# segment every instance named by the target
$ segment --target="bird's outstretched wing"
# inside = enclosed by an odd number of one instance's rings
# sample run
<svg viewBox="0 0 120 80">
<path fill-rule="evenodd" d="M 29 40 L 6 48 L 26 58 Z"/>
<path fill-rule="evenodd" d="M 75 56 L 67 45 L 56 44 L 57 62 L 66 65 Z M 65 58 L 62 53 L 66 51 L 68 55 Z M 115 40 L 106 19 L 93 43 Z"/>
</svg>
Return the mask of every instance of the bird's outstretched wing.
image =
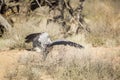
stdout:
<svg viewBox="0 0 120 80">
<path fill-rule="evenodd" d="M 83 46 L 74 42 L 70 41 L 60 40 L 59 40 L 52 42 L 52 43 L 47 45 L 47 47 L 51 47 L 57 45 L 68 45 L 78 48 L 85 48 Z"/>
<path fill-rule="evenodd" d="M 33 33 L 28 35 L 24 38 L 26 39 L 25 42 L 28 43 L 33 41 L 34 39 L 35 38 L 41 34 L 42 33 Z"/>
</svg>

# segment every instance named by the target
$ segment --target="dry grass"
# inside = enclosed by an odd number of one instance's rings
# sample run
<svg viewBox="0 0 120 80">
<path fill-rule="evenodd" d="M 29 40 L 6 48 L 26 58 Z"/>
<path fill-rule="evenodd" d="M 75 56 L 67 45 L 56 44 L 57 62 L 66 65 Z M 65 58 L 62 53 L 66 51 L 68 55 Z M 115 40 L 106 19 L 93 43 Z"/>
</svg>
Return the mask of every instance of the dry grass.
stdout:
<svg viewBox="0 0 120 80">
<path fill-rule="evenodd" d="M 31 33 L 44 32 L 48 32 L 51 36 L 55 38 L 57 35 L 57 38 L 60 33 L 61 33 L 62 29 L 62 28 L 59 24 L 55 23 L 51 23 L 47 24 L 47 15 L 46 17 L 47 13 L 46 15 L 43 11 L 43 15 L 41 15 L 42 13 L 36 14 L 38 13 L 34 14 L 36 13 L 31 13 L 31 15 L 30 16 L 25 18 L 26 17 L 20 16 L 20 15 L 16 17 L 15 15 L 13 18 L 13 19 L 15 22 L 12 29 L 10 30 L 12 31 L 6 32 L 3 36 L 3 38 L 1 38 L 2 42 L 0 42 L 0 44 L 6 44 L 6 39 L 7 41 L 7 46 L 5 45 L 0 45 L 0 50 L 2 47 L 13 48 L 24 48 L 26 47 L 24 41 L 25 41 L 24 37 L 25 39 L 25 36 Z M 46 10 L 45 8 L 44 11 Z"/>
<path fill-rule="evenodd" d="M 93 2 L 92 0 L 88 0 L 90 1 L 86 1 L 84 8 L 84 12 L 83 12 L 86 16 L 87 19 L 86 20 L 90 29 L 91 29 L 91 33 L 89 34 L 87 38 L 89 40 L 87 41 L 91 43 L 95 46 L 99 46 L 104 45 L 108 46 L 111 45 L 111 46 L 115 46 L 120 45 L 120 39 L 119 41 L 120 35 L 119 36 L 120 30 L 120 15 L 119 4 L 119 0 L 116 0 L 116 2 L 111 0 L 107 1 L 109 0 L 102 0 L 104 1 L 97 0 Z M 114 41 L 110 43 L 109 44 L 109 45 L 108 45 L 109 39 L 110 40 Z"/>
<path fill-rule="evenodd" d="M 86 32 L 84 32 L 81 34 L 71 36 L 66 39 L 82 44 L 81 43 L 86 45 L 87 46 L 86 42 L 93 45 L 94 46 L 116 46 L 120 45 L 120 34 L 119 36 L 120 30 L 120 17 L 119 4 L 119 0 L 115 2 L 114 2 L 111 0 L 109 1 L 105 0 L 103 1 L 97 0 L 93 2 L 94 1 L 90 0 L 85 2 L 83 14 L 85 15 L 85 21 L 87 22 L 88 26 L 91 30 L 91 33 L 87 34 L 88 35 L 84 34 Z M 63 36 L 63 28 L 60 24 L 52 22 L 52 23 L 47 24 L 47 19 L 50 18 L 51 14 L 50 16 L 48 13 L 49 8 L 47 7 L 43 7 L 39 8 L 33 12 L 32 12 L 30 16 L 25 17 L 21 16 L 13 17 L 13 21 L 15 21 L 13 27 L 11 31 L 6 33 L 3 38 L 4 39 L 0 39 L 1 40 L 0 45 L 0 51 L 3 47 L 8 48 L 25 48 L 26 46 L 26 44 L 24 42 L 24 40 L 25 36 L 31 33 L 38 32 L 47 32 L 51 35 L 52 39 L 61 39 Z"/>
<path fill-rule="evenodd" d="M 93 2 L 93 0 L 90 0 L 85 3 L 85 11 L 83 12 L 86 16 L 86 21 L 91 30 L 91 33 L 87 35 L 82 34 L 74 35 L 66 39 L 85 45 L 85 49 L 80 50 L 73 47 L 66 46 L 55 46 L 48 56 L 45 62 L 44 60 L 43 62 L 41 54 L 38 54 L 34 52 L 27 52 L 21 55 L 18 61 L 18 63 L 14 69 L 15 70 L 11 69 L 6 70 L 6 76 L 5 76 L 7 80 L 59 80 L 120 80 L 120 49 L 114 49 L 110 48 L 106 49 L 102 48 L 86 48 L 87 44 L 86 45 L 86 41 L 93 45 L 94 46 L 115 46 L 120 45 L 120 34 L 119 36 L 120 30 L 120 18 L 119 5 L 119 0 L 117 0 L 118 2 L 114 3 L 110 0 L 101 0 L 97 0 Z M 24 42 L 24 40 L 25 36 L 31 33 L 38 32 L 48 32 L 52 37 L 54 39 L 60 38 L 62 30 L 62 26 L 57 23 L 50 23 L 47 25 L 48 12 L 44 10 L 48 10 L 46 6 L 45 8 L 38 10 L 39 12 L 31 13 L 34 15 L 31 15 L 26 19 L 22 17 L 21 18 L 17 18 L 15 23 L 14 26 L 11 31 L 6 33 L 3 37 L 3 39 L 0 39 L 0 50 L 4 48 L 24 48 L 27 46 Z M 50 76 L 47 78 L 42 78 L 43 75 Z"/>
<path fill-rule="evenodd" d="M 115 46 L 120 45 L 120 34 L 119 36 L 120 30 L 120 18 L 119 11 L 116 11 L 119 9 L 118 5 L 111 4 L 112 0 L 106 1 L 108 0 L 102 0 L 103 2 L 97 0 L 93 2 L 94 1 L 90 0 L 85 4 L 85 11 L 83 12 L 86 16 L 86 20 L 92 32 L 88 35 L 80 34 L 69 37 L 67 39 L 81 44 L 81 43 L 85 45 L 85 49 L 80 50 L 73 47 L 65 46 L 55 46 L 48 56 L 46 60 L 47 61 L 43 61 L 40 53 L 38 54 L 34 52 L 27 52 L 21 55 L 18 61 L 18 63 L 14 69 L 15 70 L 7 68 L 5 78 L 8 80 L 120 80 L 120 49 L 104 48 L 86 48 L 87 44 L 85 43 L 86 41 L 93 45 L 94 46 Z M 3 39 L 0 39 L 0 50 L 4 48 L 2 47 L 9 48 L 25 48 L 26 46 L 24 42 L 24 38 L 27 34 L 37 32 L 47 32 L 51 35 L 53 39 L 59 38 L 61 36 L 59 35 L 62 31 L 61 30 L 61 25 L 60 25 L 56 23 L 51 23 L 47 25 L 47 17 L 49 17 L 46 11 L 43 11 L 47 9 L 46 7 L 46 9 L 42 9 L 43 13 L 41 11 L 40 15 L 39 13 L 34 14 L 37 16 L 32 15 L 26 20 L 22 18 L 17 20 L 12 29 L 11 32 L 6 33 L 3 37 Z M 44 77 L 42 76 L 49 76 L 48 78 Z"/>
<path fill-rule="evenodd" d="M 12 70 L 8 69 L 7 71 L 6 78 L 9 80 L 48 80 L 119 80 L 120 78 L 120 61 L 119 63 L 120 57 L 120 51 L 119 49 L 101 48 L 91 48 L 81 49 L 77 49 L 73 47 L 65 46 L 55 46 L 48 56 L 46 60 L 47 61 L 43 61 L 41 57 L 42 57 L 40 53 L 31 52 L 27 52 L 21 55 L 18 61 L 18 64 L 14 70 Z M 102 49 L 102 53 L 101 51 Z"/>
</svg>

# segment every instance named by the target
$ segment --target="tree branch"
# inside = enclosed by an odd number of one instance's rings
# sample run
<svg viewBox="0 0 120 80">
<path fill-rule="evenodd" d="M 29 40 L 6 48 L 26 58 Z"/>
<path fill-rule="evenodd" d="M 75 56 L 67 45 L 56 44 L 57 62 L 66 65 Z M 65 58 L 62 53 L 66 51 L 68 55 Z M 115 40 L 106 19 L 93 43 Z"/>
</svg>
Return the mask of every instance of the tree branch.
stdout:
<svg viewBox="0 0 120 80">
<path fill-rule="evenodd" d="M 4 26 L 7 31 L 10 31 L 12 27 L 4 17 L 0 14 L 0 24 Z"/>
</svg>

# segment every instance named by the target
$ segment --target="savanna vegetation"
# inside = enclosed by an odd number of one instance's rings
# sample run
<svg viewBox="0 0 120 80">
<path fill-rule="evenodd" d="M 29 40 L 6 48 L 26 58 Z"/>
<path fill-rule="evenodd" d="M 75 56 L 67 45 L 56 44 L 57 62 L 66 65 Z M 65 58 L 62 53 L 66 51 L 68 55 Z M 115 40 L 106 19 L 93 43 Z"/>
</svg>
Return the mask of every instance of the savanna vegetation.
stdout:
<svg viewBox="0 0 120 80">
<path fill-rule="evenodd" d="M 14 68 L 8 68 L 5 72 L 5 77 L 4 75 L 5 80 L 120 80 L 120 47 L 119 49 L 120 43 L 120 0 L 0 0 L 0 53 L 4 50 L 19 49 L 24 50 L 32 46 L 25 44 L 24 40 L 25 36 L 31 33 L 40 32 L 48 32 L 52 40 L 57 39 L 66 39 L 80 44 L 86 47 L 80 50 L 73 47 L 65 46 L 55 46 L 48 56 L 45 62 L 41 60 L 41 55 L 34 52 L 21 51 L 22 54 L 17 58 L 17 62 Z M 44 78 L 41 77 L 44 76 Z"/>
</svg>

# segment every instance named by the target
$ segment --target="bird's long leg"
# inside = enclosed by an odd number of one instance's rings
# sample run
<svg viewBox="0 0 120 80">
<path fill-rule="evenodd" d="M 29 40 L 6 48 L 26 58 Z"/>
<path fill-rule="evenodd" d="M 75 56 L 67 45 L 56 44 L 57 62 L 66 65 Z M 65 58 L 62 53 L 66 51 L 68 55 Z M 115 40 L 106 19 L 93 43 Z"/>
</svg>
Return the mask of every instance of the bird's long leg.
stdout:
<svg viewBox="0 0 120 80">
<path fill-rule="evenodd" d="M 43 53 L 43 60 L 46 60 L 47 56 L 49 52 L 49 47 L 48 49 L 47 45 L 44 45 L 43 51 L 42 55 Z"/>
</svg>

